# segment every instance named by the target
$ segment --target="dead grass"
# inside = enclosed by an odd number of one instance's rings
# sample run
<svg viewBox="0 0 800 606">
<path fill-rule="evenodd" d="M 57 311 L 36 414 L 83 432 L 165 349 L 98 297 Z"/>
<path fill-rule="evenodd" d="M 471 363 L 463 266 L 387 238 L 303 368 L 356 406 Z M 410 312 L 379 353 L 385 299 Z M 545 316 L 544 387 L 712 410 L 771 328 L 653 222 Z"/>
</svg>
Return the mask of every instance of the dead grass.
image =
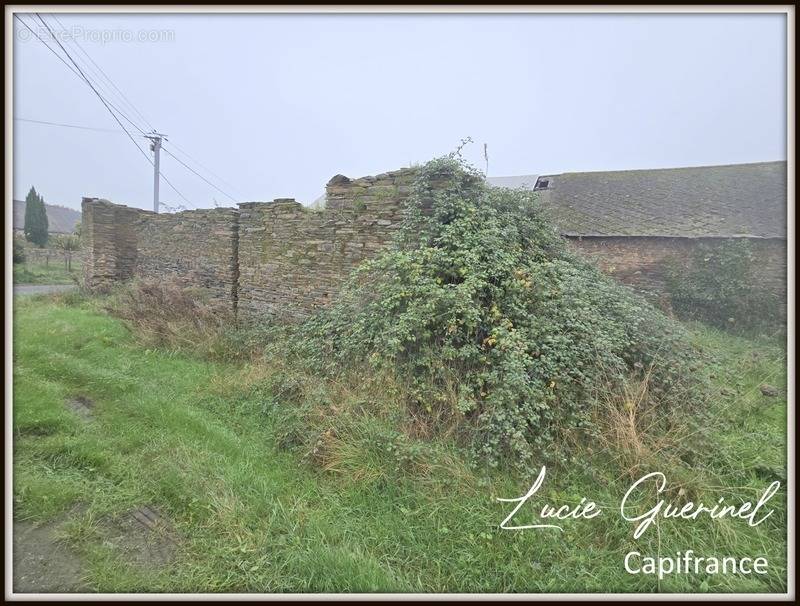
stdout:
<svg viewBox="0 0 800 606">
<path fill-rule="evenodd" d="M 110 299 L 108 310 L 128 324 L 139 343 L 147 347 L 158 347 L 181 350 L 193 350 L 213 358 L 225 357 L 231 353 L 225 342 L 225 333 L 236 324 L 233 314 L 226 304 L 211 301 L 201 290 L 184 288 L 178 281 L 137 280 L 121 289 Z"/>
<path fill-rule="evenodd" d="M 651 472 L 669 470 L 670 480 L 662 496 L 683 500 L 697 498 L 709 487 L 716 483 L 703 467 L 690 463 L 707 437 L 707 428 L 701 420 L 702 409 L 691 411 L 670 408 L 667 404 L 674 395 L 659 393 L 653 386 L 653 366 L 630 373 L 621 381 L 600 381 L 595 386 L 586 424 L 582 429 L 568 431 L 563 438 L 572 451 L 592 461 L 594 465 L 615 470 L 615 482 L 630 483 Z"/>
</svg>

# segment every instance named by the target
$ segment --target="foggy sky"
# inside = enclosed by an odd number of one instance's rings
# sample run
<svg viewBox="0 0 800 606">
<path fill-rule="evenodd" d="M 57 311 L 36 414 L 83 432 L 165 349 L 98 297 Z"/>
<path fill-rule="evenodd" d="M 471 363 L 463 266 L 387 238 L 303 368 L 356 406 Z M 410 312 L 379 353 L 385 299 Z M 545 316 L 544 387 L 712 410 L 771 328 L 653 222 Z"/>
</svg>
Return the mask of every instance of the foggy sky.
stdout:
<svg viewBox="0 0 800 606">
<path fill-rule="evenodd" d="M 182 157 L 190 165 L 240 202 L 291 196 L 307 204 L 323 193 L 326 180 L 338 173 L 356 177 L 393 170 L 452 151 L 465 136 L 475 140 L 464 154 L 483 170 L 483 143 L 488 143 L 490 176 L 720 164 L 786 159 L 785 17 L 774 15 L 61 15 L 57 18 L 152 125 L 189 154 L 222 179 Z M 81 196 L 95 196 L 142 208 L 152 207 L 152 168 L 123 133 L 87 131 L 14 121 L 14 197 L 21 200 L 33 184 L 48 202 L 79 208 Z M 92 91 L 35 39 L 21 40 L 22 27 L 14 20 L 14 117 L 120 130 Z M 162 153 L 162 172 L 196 207 L 231 206 L 233 202 Z M 161 200 L 169 204 L 186 204 L 162 181 Z M 61 40 L 76 58 L 88 62 L 68 40 Z M 127 109 L 113 89 L 109 99 Z M 128 117 L 150 130 L 128 107 Z M 32 14 L 22 18 L 44 30 Z M 136 41 L 143 31 L 156 41 Z"/>
</svg>

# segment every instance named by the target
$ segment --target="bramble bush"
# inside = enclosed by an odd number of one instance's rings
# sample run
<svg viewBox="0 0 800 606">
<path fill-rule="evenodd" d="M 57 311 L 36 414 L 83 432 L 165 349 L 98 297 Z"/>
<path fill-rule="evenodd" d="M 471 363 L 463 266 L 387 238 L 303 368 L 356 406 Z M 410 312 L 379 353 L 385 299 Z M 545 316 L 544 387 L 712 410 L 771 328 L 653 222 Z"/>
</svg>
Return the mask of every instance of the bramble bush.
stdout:
<svg viewBox="0 0 800 606">
<path fill-rule="evenodd" d="M 673 308 L 681 317 L 701 321 L 722 329 L 747 332 L 778 327 L 781 322 L 778 297 L 760 284 L 757 278 L 758 267 L 756 258 L 750 242 L 745 239 L 730 239 L 716 244 L 701 243 L 694 249 L 687 267 L 675 263 L 667 270 L 667 284 Z"/>
<path fill-rule="evenodd" d="M 328 374 L 340 373 L 343 368 L 367 364 L 376 371 L 387 370 L 407 387 L 408 410 L 456 428 L 478 459 L 495 466 L 509 457 L 518 468 L 559 455 L 554 447 L 561 432 L 587 422 L 595 381 L 624 381 L 634 373 L 648 374 L 652 403 L 665 407 L 697 399 L 697 359 L 680 325 L 570 252 L 541 211 L 531 191 L 490 188 L 479 174 L 455 154 L 432 161 L 419 169 L 409 200 L 405 219 L 391 248 L 358 268 L 334 303 L 304 323 L 295 342 L 303 357 Z"/>
</svg>

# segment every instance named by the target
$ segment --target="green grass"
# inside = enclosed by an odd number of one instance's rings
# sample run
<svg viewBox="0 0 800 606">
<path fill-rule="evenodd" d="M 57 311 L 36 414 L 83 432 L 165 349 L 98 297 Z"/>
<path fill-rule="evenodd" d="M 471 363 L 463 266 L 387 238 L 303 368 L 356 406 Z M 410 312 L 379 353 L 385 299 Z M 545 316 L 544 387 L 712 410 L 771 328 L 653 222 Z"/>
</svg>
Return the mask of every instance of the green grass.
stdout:
<svg viewBox="0 0 800 606">
<path fill-rule="evenodd" d="M 99 591 L 242 592 L 653 592 L 706 591 L 781 592 L 786 590 L 785 487 L 771 503 L 776 513 L 755 529 L 738 520 L 664 521 L 634 541 L 632 525 L 620 518 L 616 507 L 631 481 L 608 453 L 581 454 L 578 461 L 550 470 L 538 502 L 575 503 L 584 495 L 605 507 L 598 519 L 563 522 L 564 532 L 548 530 L 506 531 L 497 529 L 510 507 L 494 499 L 523 495 L 534 479 L 474 470 L 460 476 L 444 467 L 423 477 L 397 470 L 383 449 L 349 453 L 375 474 L 322 471 L 295 450 L 282 448 L 288 405 L 269 393 L 253 367 L 204 361 L 185 354 L 141 348 L 121 323 L 76 297 L 15 299 L 14 334 L 14 517 L 39 523 L 56 518 L 78 502 L 87 507 L 69 527 L 70 544 L 85 559 L 89 585 Z M 702 498 L 752 498 L 776 476 L 785 478 L 786 397 L 767 399 L 756 388 L 764 380 L 785 390 L 785 350 L 777 341 L 750 341 L 695 327 L 695 339 L 718 356 L 711 370 L 716 386 L 736 390 L 738 394 L 711 399 L 696 431 L 704 430 L 702 447 L 688 460 L 663 469 L 671 483 L 679 481 Z M 177 559 L 170 565 L 156 570 L 133 567 L 104 540 L 102 521 L 144 504 L 157 506 L 170 518 L 180 537 Z M 623 555 L 633 549 L 652 556 L 690 549 L 701 555 L 768 556 L 770 573 L 764 576 L 678 575 L 662 580 L 624 572 Z M 85 395 L 95 403 L 93 420 L 85 423 L 63 406 L 66 398 Z M 367 424 L 361 428 L 367 439 L 382 428 Z M 531 520 L 530 504 L 519 513 L 518 522 Z"/>
<path fill-rule="evenodd" d="M 75 284 L 74 276 L 80 275 L 81 269 L 81 263 L 74 260 L 71 265 L 71 271 L 68 271 L 62 258 L 54 257 L 46 266 L 44 262 L 16 263 L 13 266 L 13 284 Z"/>
</svg>

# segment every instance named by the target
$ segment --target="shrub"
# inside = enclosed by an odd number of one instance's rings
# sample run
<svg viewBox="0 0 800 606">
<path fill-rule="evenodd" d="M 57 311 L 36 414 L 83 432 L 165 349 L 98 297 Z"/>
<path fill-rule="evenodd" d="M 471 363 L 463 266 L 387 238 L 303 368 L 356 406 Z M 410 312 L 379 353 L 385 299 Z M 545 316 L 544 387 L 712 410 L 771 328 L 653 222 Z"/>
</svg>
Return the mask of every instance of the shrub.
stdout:
<svg viewBox="0 0 800 606">
<path fill-rule="evenodd" d="M 698 244 L 689 260 L 688 267 L 673 263 L 667 270 L 667 281 L 674 311 L 686 319 L 699 320 L 720 328 L 737 331 L 748 331 L 777 326 L 780 320 L 777 311 L 779 303 L 778 297 L 759 284 L 757 261 L 750 242 L 744 239 L 729 239 L 722 242 Z"/>
<path fill-rule="evenodd" d="M 509 455 L 517 466 L 528 467 L 534 457 L 553 458 L 562 454 L 552 451 L 559 431 L 583 423 L 593 382 L 609 376 L 620 382 L 631 374 L 654 368 L 648 382 L 662 405 L 691 400 L 695 357 L 679 325 L 569 251 L 543 214 L 530 191 L 487 188 L 481 175 L 451 155 L 431 162 L 419 170 L 408 204 L 405 219 L 393 246 L 355 272 L 335 302 L 302 325 L 297 346 L 322 372 L 336 373 L 348 365 L 366 363 L 376 370 L 389 370 L 407 387 L 408 411 L 449 425 L 467 426 L 465 436 L 477 457 L 495 466 Z"/>
<path fill-rule="evenodd" d="M 14 236 L 13 241 L 12 262 L 16 264 L 24 263 L 26 258 L 24 244 L 21 238 Z"/>
<path fill-rule="evenodd" d="M 71 271 L 72 257 L 74 252 L 79 251 L 81 247 L 81 245 L 79 237 L 73 234 L 61 234 L 52 238 L 52 247 L 62 252 L 64 256 L 65 267 L 67 271 Z"/>
</svg>

